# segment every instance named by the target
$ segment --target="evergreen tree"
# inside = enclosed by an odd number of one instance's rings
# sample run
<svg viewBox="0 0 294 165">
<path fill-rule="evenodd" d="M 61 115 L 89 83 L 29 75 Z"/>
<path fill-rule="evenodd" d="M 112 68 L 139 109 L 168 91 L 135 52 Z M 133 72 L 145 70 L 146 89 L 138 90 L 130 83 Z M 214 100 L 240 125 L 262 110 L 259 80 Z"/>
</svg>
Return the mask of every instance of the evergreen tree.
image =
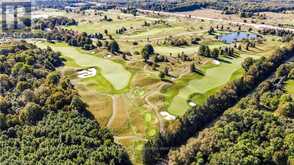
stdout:
<svg viewBox="0 0 294 165">
<path fill-rule="evenodd" d="M 145 48 L 143 48 L 141 53 L 146 63 L 149 59 L 150 57 L 150 56 L 154 54 L 154 49 L 152 45 L 150 44 L 148 44 L 143 47 Z"/>
</svg>

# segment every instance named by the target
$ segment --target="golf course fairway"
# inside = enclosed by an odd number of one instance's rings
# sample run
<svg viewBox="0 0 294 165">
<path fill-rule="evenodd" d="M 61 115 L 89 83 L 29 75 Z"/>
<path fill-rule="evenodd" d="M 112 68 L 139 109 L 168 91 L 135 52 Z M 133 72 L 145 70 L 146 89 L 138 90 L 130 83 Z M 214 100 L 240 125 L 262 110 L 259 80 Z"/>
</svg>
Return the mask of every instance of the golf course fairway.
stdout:
<svg viewBox="0 0 294 165">
<path fill-rule="evenodd" d="M 47 48 L 45 47 L 49 46 L 55 51 L 59 51 L 64 56 L 73 59 L 76 63 L 77 64 L 82 67 L 97 67 L 99 68 L 102 75 L 107 81 L 109 81 L 115 90 L 121 90 L 127 87 L 129 83 L 131 77 L 131 73 L 125 69 L 123 65 L 114 62 L 110 60 L 104 59 L 103 58 L 92 55 L 91 55 L 87 52 L 75 47 L 69 46 L 64 43 L 58 43 L 52 44 L 44 42 L 40 42 L 36 43 L 36 45 L 42 48 Z"/>
<path fill-rule="evenodd" d="M 231 76 L 237 71 L 241 68 L 241 64 L 244 59 L 245 58 L 239 57 L 241 58 L 229 59 L 230 63 L 225 63 L 223 62 L 218 66 L 207 69 L 205 73 L 205 76 L 190 81 L 187 86 L 179 90 L 178 94 L 174 97 L 167 111 L 174 115 L 178 115 L 180 116 L 184 114 L 185 112 L 189 107 L 187 101 L 191 95 L 195 93 L 204 94 L 209 91 L 225 84 L 229 81 L 231 80 Z"/>
</svg>

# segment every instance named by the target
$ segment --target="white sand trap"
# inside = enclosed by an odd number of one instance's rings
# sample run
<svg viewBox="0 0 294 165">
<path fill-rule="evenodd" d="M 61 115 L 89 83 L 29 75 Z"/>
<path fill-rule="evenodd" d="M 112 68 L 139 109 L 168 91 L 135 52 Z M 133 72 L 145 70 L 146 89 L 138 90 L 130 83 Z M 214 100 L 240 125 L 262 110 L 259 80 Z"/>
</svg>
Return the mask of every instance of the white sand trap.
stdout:
<svg viewBox="0 0 294 165">
<path fill-rule="evenodd" d="M 84 70 L 77 72 L 79 78 L 83 79 L 96 76 L 97 71 L 96 70 L 95 68 L 89 68 L 91 69 Z"/>
<path fill-rule="evenodd" d="M 217 60 L 213 60 L 213 64 L 218 65 L 222 64 L 220 62 L 220 61 Z"/>
<path fill-rule="evenodd" d="M 198 104 L 195 103 L 190 101 L 189 104 L 191 107 L 194 107 Z"/>
<path fill-rule="evenodd" d="M 176 118 L 176 117 L 172 115 L 165 111 L 161 111 L 163 112 L 160 112 L 160 114 L 164 119 L 169 121 L 177 119 Z"/>
</svg>

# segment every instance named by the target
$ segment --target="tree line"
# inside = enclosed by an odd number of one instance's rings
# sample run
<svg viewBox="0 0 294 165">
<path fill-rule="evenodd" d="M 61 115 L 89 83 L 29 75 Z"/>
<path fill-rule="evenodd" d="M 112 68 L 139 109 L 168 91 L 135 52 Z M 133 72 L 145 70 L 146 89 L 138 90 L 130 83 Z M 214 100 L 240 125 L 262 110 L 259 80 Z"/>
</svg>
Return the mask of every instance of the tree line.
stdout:
<svg viewBox="0 0 294 165">
<path fill-rule="evenodd" d="M 74 19 L 72 19 L 67 17 L 61 16 L 57 16 L 59 17 L 55 17 L 43 18 L 39 18 L 33 19 L 33 23 L 32 27 L 33 29 L 37 29 L 44 30 L 48 28 L 51 29 L 53 29 L 58 26 L 74 26 L 78 25 L 78 22 Z"/>
<path fill-rule="evenodd" d="M 250 93 L 255 87 L 268 77 L 284 62 L 288 59 L 293 56 L 294 49 L 294 45 L 290 44 L 292 45 L 287 48 L 281 48 L 269 58 L 262 58 L 252 64 L 248 70 L 243 77 L 227 84 L 220 92 L 216 94 L 209 97 L 206 102 L 203 106 L 197 106 L 190 109 L 180 118 L 176 120 L 173 124 L 169 125 L 168 131 L 162 134 L 158 133 L 156 137 L 148 141 L 145 145 L 143 153 L 143 158 L 144 164 L 153 164 L 163 159 L 171 148 L 177 147 L 184 143 L 188 139 L 200 130 L 202 129 L 209 123 L 221 115 L 224 111 L 233 106 L 243 97 Z"/>
<path fill-rule="evenodd" d="M 294 110 L 294 105 L 293 98 L 284 89 L 285 81 L 294 79 L 293 75 L 294 71 L 294 63 L 289 63 L 280 66 L 271 78 L 261 83 L 252 94 L 240 100 L 238 104 L 230 111 L 226 113 L 215 123 L 213 127 L 204 130 L 198 135 L 189 139 L 187 143 L 174 151 L 170 151 L 168 156 L 169 164 L 222 164 L 220 163 L 230 164 L 289 164 L 294 157 L 293 142 L 294 132 L 293 128 Z"/>
</svg>

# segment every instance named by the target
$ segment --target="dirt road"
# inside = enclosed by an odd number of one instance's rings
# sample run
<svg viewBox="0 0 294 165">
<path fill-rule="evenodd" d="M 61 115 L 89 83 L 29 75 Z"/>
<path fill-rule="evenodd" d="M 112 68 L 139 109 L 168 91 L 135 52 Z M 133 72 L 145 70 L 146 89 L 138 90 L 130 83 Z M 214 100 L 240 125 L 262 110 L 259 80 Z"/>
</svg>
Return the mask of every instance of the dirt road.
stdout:
<svg viewBox="0 0 294 165">
<path fill-rule="evenodd" d="M 111 127 L 113 122 L 116 117 L 117 113 L 117 97 L 119 96 L 114 96 L 116 95 L 112 96 L 112 107 L 113 111 L 112 115 L 107 124 L 107 128 L 110 128 Z"/>
</svg>

